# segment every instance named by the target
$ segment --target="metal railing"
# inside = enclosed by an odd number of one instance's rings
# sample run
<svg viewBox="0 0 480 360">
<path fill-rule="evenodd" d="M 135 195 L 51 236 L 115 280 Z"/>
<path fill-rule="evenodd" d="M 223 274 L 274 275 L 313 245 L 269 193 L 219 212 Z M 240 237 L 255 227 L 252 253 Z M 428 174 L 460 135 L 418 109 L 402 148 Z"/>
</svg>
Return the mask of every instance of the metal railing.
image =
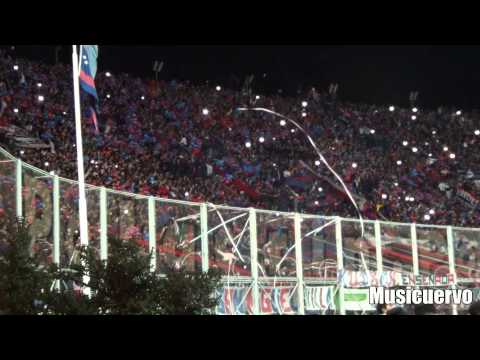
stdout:
<svg viewBox="0 0 480 360">
<path fill-rule="evenodd" d="M 101 259 L 108 259 L 108 238 L 116 236 L 128 241 L 135 241 L 153 254 L 151 269 L 160 273 L 167 266 L 182 266 L 193 271 L 206 271 L 214 266 L 222 271 L 225 288 L 220 313 L 293 313 L 297 314 L 334 312 L 342 315 L 350 310 L 344 296 L 349 289 L 363 287 L 358 274 L 382 274 L 386 276 L 397 273 L 421 275 L 453 274 L 456 286 L 473 286 L 480 270 L 480 259 L 473 253 L 480 243 L 480 229 L 370 221 L 364 221 L 365 235 L 361 238 L 361 227 L 358 220 L 223 206 L 206 203 L 197 203 L 139 195 L 86 185 L 89 232 L 89 245 L 97 250 Z M 78 183 L 28 165 L 0 148 L 0 198 L 3 208 L 0 224 L 10 215 L 24 218 L 31 224 L 32 250 L 42 255 L 46 262 L 53 262 L 65 267 L 75 260 L 75 247 L 79 242 L 78 201 Z"/>
</svg>

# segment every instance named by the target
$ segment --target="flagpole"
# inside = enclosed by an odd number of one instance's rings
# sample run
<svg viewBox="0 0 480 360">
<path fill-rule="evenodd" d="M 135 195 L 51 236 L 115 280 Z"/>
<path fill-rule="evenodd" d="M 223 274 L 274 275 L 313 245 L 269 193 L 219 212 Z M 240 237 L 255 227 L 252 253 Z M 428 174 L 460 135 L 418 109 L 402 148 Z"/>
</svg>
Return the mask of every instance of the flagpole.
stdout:
<svg viewBox="0 0 480 360">
<path fill-rule="evenodd" d="M 77 162 L 79 190 L 79 212 L 80 234 L 80 244 L 83 246 L 88 246 L 88 228 L 87 211 L 85 189 L 84 163 L 83 154 L 82 132 L 81 125 L 80 89 L 79 82 L 79 61 L 77 53 L 76 45 L 73 45 L 73 52 L 72 57 L 73 71 L 75 116 L 76 138 Z"/>
</svg>

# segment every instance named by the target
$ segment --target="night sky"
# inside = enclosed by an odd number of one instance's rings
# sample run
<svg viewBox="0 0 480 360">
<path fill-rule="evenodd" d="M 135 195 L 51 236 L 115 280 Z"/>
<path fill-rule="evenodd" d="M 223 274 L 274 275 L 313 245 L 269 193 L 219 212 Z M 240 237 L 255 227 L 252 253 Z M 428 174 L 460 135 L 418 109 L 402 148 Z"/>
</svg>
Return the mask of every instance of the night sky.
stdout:
<svg viewBox="0 0 480 360">
<path fill-rule="evenodd" d="M 331 82 L 339 83 L 339 95 L 342 100 L 375 104 L 407 106 L 409 93 L 413 90 L 419 91 L 419 106 L 434 108 L 443 105 L 465 109 L 480 108 L 480 46 L 423 46 L 385 45 L 325 46 L 318 45 L 280 46 L 246 46 L 242 45 L 222 46 L 161 46 L 120 46 L 100 45 L 99 58 L 99 71 L 127 72 L 144 77 L 153 77 L 152 69 L 153 61 L 157 59 L 166 62 L 160 78 L 186 80 L 197 82 L 210 80 L 213 86 L 217 84 L 238 89 L 247 74 L 255 74 L 254 90 L 260 94 L 267 94 L 282 89 L 285 94 L 293 94 L 301 87 L 314 86 L 318 89 L 327 89 Z M 16 51 L 19 56 L 54 63 L 54 46 L 17 46 Z M 62 62 L 69 62 L 71 58 L 71 47 L 63 46 L 60 57 Z"/>
</svg>

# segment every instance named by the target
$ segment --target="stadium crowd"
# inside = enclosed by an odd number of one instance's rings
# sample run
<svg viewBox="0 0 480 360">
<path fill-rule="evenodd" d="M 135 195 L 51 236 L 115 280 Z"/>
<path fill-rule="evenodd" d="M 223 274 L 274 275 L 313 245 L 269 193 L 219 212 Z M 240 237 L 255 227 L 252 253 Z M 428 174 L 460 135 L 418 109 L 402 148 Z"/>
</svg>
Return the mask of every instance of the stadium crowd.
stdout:
<svg viewBox="0 0 480 360">
<path fill-rule="evenodd" d="M 243 207 L 250 206 L 275 210 L 357 217 L 356 211 L 333 176 L 318 158 L 303 134 L 279 118 L 263 112 L 241 112 L 238 108 L 255 106 L 273 110 L 297 121 L 311 134 L 323 155 L 357 197 L 363 216 L 370 219 L 477 227 L 479 222 L 480 154 L 476 149 L 480 140 L 480 114 L 452 109 L 428 110 L 357 104 L 340 101 L 330 94 L 311 89 L 291 98 L 279 95 L 269 96 L 215 86 L 172 81 L 155 81 L 136 78 L 128 74 L 110 74 L 103 71 L 97 74 L 96 85 L 99 94 L 98 133 L 90 120 L 88 99 L 83 98 L 83 136 L 87 183 L 146 195 Z M 5 137 L 0 143 L 28 163 L 71 179 L 77 178 L 71 65 L 59 64 L 53 66 L 13 57 L 3 52 L 0 56 L 0 127 L 17 126 L 51 146 L 47 149 L 12 148 Z"/>
</svg>

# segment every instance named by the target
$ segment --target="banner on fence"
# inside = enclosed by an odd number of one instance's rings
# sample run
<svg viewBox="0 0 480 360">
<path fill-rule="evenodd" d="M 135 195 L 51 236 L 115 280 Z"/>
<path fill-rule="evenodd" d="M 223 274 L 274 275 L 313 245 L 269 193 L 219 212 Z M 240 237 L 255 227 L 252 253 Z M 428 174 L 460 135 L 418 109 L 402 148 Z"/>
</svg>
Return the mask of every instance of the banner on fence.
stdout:
<svg viewBox="0 0 480 360">
<path fill-rule="evenodd" d="M 312 312 L 317 312 L 335 309 L 334 294 L 334 286 L 306 286 L 304 291 L 305 303 L 305 311 Z"/>
<path fill-rule="evenodd" d="M 375 306 L 370 304 L 369 299 L 369 289 L 344 289 L 344 307 L 346 311 L 376 311 Z"/>
</svg>

